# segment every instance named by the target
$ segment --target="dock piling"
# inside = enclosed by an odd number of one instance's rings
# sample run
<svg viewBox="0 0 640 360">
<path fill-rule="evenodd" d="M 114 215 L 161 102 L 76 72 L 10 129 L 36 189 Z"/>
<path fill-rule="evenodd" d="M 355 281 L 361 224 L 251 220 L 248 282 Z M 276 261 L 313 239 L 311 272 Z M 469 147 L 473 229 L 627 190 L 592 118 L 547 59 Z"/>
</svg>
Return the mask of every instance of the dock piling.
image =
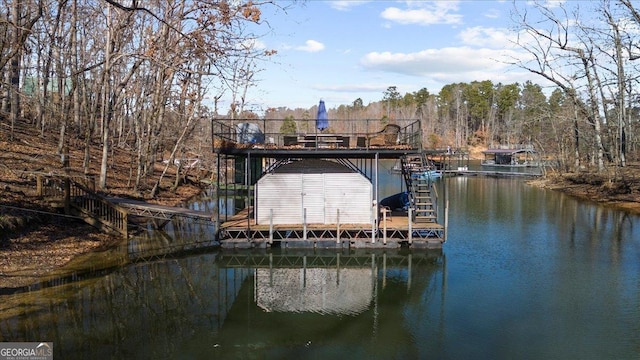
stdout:
<svg viewBox="0 0 640 360">
<path fill-rule="evenodd" d="M 270 209 L 270 220 L 269 237 L 269 244 L 272 244 L 273 242 L 273 209 Z"/>
<path fill-rule="evenodd" d="M 337 221 L 336 228 L 336 243 L 339 244 L 340 244 L 340 210 L 338 207 L 337 212 L 337 216 L 336 223 Z"/>
</svg>

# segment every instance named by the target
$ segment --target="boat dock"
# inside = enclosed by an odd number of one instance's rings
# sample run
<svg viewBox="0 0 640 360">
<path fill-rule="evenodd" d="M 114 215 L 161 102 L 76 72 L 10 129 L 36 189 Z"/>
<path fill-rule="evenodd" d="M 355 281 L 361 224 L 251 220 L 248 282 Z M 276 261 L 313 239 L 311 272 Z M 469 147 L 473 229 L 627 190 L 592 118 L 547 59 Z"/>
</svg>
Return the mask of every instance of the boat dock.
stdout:
<svg viewBox="0 0 640 360">
<path fill-rule="evenodd" d="M 245 188 L 253 187 L 255 191 L 243 192 L 242 206 L 233 216 L 220 215 L 218 237 L 222 248 L 393 248 L 397 247 L 438 248 L 446 241 L 446 202 L 439 198 L 431 178 L 413 175 L 428 170 L 432 163 L 427 157 L 443 152 L 422 150 L 420 122 L 416 120 L 399 120 L 385 124 L 379 120 L 329 121 L 330 128 L 321 133 L 306 124 L 307 120 L 284 120 L 270 119 L 266 121 L 244 119 L 240 120 L 212 120 L 212 136 L 213 150 L 218 156 L 218 189 Z M 408 190 L 411 206 L 406 209 L 391 209 L 380 205 L 378 177 L 380 159 L 395 159 L 401 162 L 404 186 Z M 310 130 L 286 134 L 280 133 L 285 124 L 297 129 L 305 128 Z M 225 205 L 229 191 L 219 191 L 218 196 Z"/>
<path fill-rule="evenodd" d="M 485 170 L 441 170 L 442 174 L 447 174 L 453 176 L 482 176 L 505 177 L 537 177 L 542 176 L 542 173 L 521 172 L 507 171 L 491 170 L 493 171 Z"/>
</svg>

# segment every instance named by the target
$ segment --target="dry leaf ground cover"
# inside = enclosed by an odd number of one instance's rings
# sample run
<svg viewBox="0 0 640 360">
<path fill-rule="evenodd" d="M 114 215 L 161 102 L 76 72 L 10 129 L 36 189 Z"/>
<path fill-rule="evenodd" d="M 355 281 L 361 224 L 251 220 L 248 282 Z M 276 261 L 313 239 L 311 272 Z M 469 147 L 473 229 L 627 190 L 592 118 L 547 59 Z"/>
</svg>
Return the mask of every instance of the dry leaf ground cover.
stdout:
<svg viewBox="0 0 640 360">
<path fill-rule="evenodd" d="M 102 233 L 76 219 L 65 217 L 36 196 L 34 174 L 41 173 L 62 174 L 61 157 L 57 153 L 57 140 L 55 134 L 49 131 L 42 134 L 31 124 L 17 123 L 11 140 L 11 128 L 8 122 L 0 118 L 0 288 L 14 288 L 31 284 L 39 278 L 64 265 L 79 255 L 108 248 L 122 240 Z M 109 194 L 144 199 L 144 195 L 158 179 L 162 169 L 161 163 L 155 173 L 137 194 L 131 191 L 130 167 L 131 155 L 122 149 L 114 149 L 109 168 L 108 188 Z M 195 184 L 182 185 L 174 192 L 169 191 L 174 179 L 170 173 L 162 184 L 160 193 L 156 198 L 145 200 L 168 205 L 176 205 L 199 193 L 201 189 Z M 81 141 L 70 141 L 70 165 L 74 172 L 82 173 L 81 167 L 84 151 Z M 96 143 L 91 150 L 91 173 L 97 174 L 102 150 Z"/>
</svg>

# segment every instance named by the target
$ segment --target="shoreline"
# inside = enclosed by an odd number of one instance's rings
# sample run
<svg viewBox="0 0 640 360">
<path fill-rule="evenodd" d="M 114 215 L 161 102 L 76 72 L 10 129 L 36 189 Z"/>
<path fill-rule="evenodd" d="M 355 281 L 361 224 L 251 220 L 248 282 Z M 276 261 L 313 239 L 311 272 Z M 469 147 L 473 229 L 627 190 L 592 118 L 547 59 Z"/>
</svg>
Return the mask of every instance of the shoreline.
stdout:
<svg viewBox="0 0 640 360">
<path fill-rule="evenodd" d="M 640 215 L 640 194 L 622 194 L 608 193 L 606 189 L 602 189 L 604 185 L 597 185 L 585 183 L 575 183 L 569 180 L 571 175 L 566 177 L 558 176 L 548 177 L 527 181 L 529 185 L 562 193 L 579 199 L 585 201 L 589 201 L 602 206 L 610 207 L 637 215 Z"/>
<path fill-rule="evenodd" d="M 127 239 L 103 233 L 91 226 L 77 219 L 71 219 L 64 216 L 47 215 L 45 216 L 25 216 L 21 219 L 15 219 L 16 227 L 0 244 L 0 294 L 9 290 L 25 288 L 43 281 L 58 270 L 62 270 L 74 260 L 91 253 L 97 253 L 112 249 Z M 174 206 L 188 201 L 205 189 L 192 185 L 181 185 L 174 194 L 165 192 L 156 198 L 148 201 L 160 204 Z"/>
</svg>

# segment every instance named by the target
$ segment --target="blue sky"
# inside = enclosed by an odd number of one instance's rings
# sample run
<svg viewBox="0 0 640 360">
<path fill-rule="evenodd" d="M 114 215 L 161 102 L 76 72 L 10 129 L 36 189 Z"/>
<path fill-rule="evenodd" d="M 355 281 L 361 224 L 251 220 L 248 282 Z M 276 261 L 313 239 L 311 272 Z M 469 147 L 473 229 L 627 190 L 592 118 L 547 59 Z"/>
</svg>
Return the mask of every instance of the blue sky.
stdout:
<svg viewBox="0 0 640 360">
<path fill-rule="evenodd" d="M 259 39 L 260 45 L 279 52 L 267 62 L 258 63 L 257 85 L 249 90 L 247 98 L 248 108 L 259 112 L 269 107 L 309 108 L 324 99 L 328 108 L 351 103 L 359 97 L 366 104 L 382 99 L 384 91 L 390 86 L 396 86 L 401 95 L 424 88 L 437 95 L 442 86 L 450 83 L 489 80 L 506 84 L 529 80 L 542 84 L 542 80 L 534 75 L 502 62 L 521 55 L 513 43 L 515 35 L 511 19 L 512 1 L 489 0 L 463 1 L 446 0 L 432 1 L 328 1 L 310 0 L 305 2 L 277 1 L 287 10 L 265 9 L 261 18 L 270 24 L 271 31 Z M 527 4 L 522 0 L 519 5 Z"/>
</svg>

